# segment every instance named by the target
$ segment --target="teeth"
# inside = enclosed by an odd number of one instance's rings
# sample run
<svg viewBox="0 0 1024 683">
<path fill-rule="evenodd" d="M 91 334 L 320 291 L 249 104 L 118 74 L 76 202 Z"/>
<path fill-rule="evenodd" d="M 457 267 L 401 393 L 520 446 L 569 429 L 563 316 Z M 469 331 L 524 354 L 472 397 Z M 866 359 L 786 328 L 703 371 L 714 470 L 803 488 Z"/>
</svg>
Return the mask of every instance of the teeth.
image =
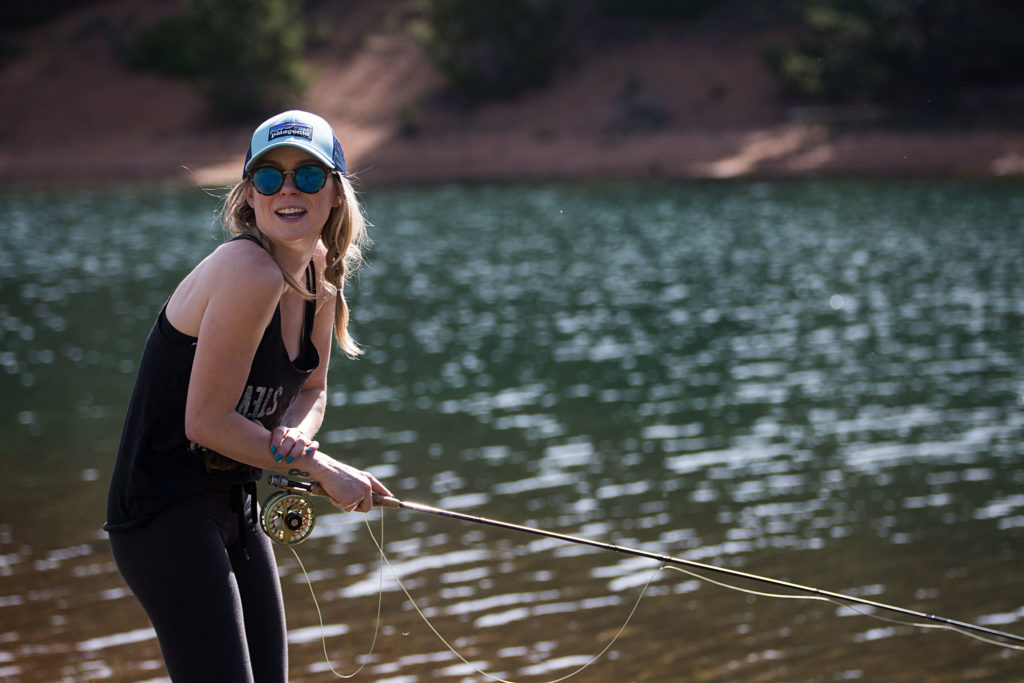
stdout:
<svg viewBox="0 0 1024 683">
<path fill-rule="evenodd" d="M 300 214 L 305 213 L 305 210 L 300 208 L 285 208 L 277 211 L 278 214 L 283 215 L 296 215 Z"/>
</svg>

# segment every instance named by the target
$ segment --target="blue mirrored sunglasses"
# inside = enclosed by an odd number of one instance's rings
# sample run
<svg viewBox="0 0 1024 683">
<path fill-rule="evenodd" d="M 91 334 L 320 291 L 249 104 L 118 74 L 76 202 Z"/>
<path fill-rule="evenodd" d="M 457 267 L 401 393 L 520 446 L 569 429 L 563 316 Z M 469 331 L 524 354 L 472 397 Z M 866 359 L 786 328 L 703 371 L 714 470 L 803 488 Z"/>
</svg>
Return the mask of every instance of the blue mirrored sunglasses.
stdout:
<svg viewBox="0 0 1024 683">
<path fill-rule="evenodd" d="M 330 171 L 319 164 L 308 164 L 291 171 L 285 171 L 272 167 L 266 166 L 255 169 L 251 175 L 253 185 L 257 192 L 264 195 L 271 195 L 277 193 L 283 185 L 285 176 L 289 174 L 293 174 L 295 187 L 303 193 L 314 194 L 320 191 L 324 186 Z"/>
</svg>

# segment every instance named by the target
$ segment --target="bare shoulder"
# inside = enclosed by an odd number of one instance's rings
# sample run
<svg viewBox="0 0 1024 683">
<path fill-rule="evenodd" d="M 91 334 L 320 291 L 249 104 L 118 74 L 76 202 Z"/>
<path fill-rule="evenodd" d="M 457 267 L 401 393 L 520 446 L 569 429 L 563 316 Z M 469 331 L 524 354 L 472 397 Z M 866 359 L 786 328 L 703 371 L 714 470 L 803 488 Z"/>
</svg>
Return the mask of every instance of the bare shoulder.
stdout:
<svg viewBox="0 0 1024 683">
<path fill-rule="evenodd" d="M 206 260 L 200 282 L 206 299 L 202 317 L 202 328 L 206 329 L 212 320 L 218 323 L 218 334 L 228 335 L 232 331 L 262 330 L 280 300 L 284 285 L 284 278 L 274 259 L 258 245 L 247 240 L 238 240 L 221 245 Z"/>
<path fill-rule="evenodd" d="M 258 245 L 248 240 L 236 240 L 219 246 L 192 270 L 177 287 L 167 303 L 167 316 L 172 325 L 187 335 L 197 336 L 201 323 L 211 303 L 218 302 L 229 305 L 242 303 L 249 307 L 262 310 L 279 300 L 284 280 L 279 268 L 270 255 Z"/>
<path fill-rule="evenodd" d="M 281 285 L 283 278 L 280 269 L 269 253 L 259 245 L 249 240 L 234 240 L 220 245 L 208 258 L 207 268 L 225 276 L 229 276 L 240 284 L 272 284 Z"/>
</svg>

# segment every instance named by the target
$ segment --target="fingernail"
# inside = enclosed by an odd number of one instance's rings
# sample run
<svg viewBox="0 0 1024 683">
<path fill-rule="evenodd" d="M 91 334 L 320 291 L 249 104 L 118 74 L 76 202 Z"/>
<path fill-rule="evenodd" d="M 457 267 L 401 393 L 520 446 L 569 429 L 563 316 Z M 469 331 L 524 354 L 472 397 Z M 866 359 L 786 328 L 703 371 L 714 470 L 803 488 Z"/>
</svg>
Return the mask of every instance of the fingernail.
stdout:
<svg viewBox="0 0 1024 683">
<path fill-rule="evenodd" d="M 273 445 L 270 450 L 272 454 L 276 454 L 278 450 L 278 446 L 277 445 Z"/>
<path fill-rule="evenodd" d="M 293 462 L 294 458 L 294 456 L 289 456 L 285 461 L 286 464 L 289 464 Z"/>
<path fill-rule="evenodd" d="M 306 456 L 312 453 L 314 448 L 310 447 L 305 451 Z"/>
<path fill-rule="evenodd" d="M 284 454 L 280 454 L 275 458 L 275 462 L 280 462 L 284 456 L 282 455 Z"/>
</svg>

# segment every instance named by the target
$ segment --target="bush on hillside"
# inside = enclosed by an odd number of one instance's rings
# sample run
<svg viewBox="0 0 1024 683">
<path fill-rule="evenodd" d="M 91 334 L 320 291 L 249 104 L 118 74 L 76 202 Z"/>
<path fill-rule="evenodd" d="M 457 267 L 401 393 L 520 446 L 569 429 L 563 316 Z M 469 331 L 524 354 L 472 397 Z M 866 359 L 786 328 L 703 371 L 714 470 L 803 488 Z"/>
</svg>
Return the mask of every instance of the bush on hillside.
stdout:
<svg viewBox="0 0 1024 683">
<path fill-rule="evenodd" d="M 549 76 L 556 60 L 556 40 L 560 31 L 563 17 L 559 3 L 554 0 L 502 0 L 498 2 L 483 2 L 479 0 L 427 0 L 424 9 L 424 22 L 419 26 L 418 37 L 427 55 L 460 91 L 474 97 L 511 96 L 532 85 L 543 83 Z"/>
<path fill-rule="evenodd" d="M 768 64 L 793 93 L 812 101 L 836 103 L 876 103 L 951 107 L 964 89 L 1024 84 L 1024 6 L 1014 0 L 805 0 L 802 16 L 804 35 L 790 45 L 767 52 Z"/>
<path fill-rule="evenodd" d="M 171 16 L 150 27 L 137 38 L 126 53 L 126 63 L 133 68 L 146 69 L 191 79 L 204 95 L 215 115 L 224 120 L 239 120 L 267 114 L 287 106 L 305 85 L 302 57 L 304 42 L 303 26 L 294 4 L 285 0 L 190 0 L 186 13 Z"/>
</svg>

